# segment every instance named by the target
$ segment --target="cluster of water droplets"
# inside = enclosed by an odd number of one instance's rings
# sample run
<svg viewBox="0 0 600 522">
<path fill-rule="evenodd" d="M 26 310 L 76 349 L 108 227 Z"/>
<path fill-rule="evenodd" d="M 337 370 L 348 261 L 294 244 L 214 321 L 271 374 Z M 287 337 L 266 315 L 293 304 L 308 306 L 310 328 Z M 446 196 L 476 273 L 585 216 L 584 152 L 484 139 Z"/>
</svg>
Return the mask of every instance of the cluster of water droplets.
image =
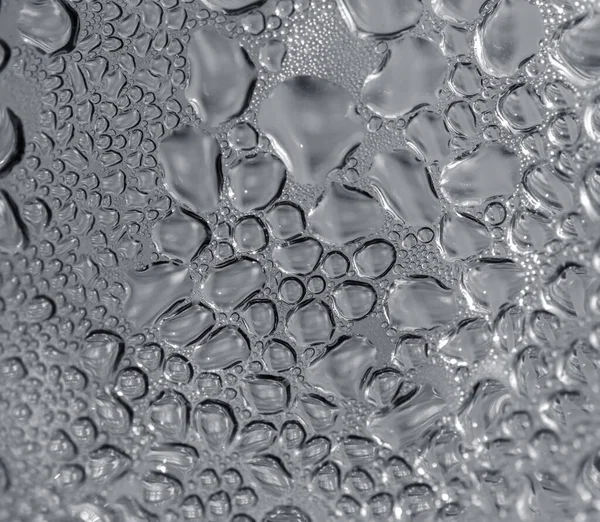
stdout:
<svg viewBox="0 0 600 522">
<path fill-rule="evenodd" d="M 600 12 L 593 2 L 508 0 L 2 0 L 0 12 L 0 521 L 320 522 L 325 520 L 472 521 L 597 521 L 600 516 L 600 411 L 600 282 Z"/>
</svg>

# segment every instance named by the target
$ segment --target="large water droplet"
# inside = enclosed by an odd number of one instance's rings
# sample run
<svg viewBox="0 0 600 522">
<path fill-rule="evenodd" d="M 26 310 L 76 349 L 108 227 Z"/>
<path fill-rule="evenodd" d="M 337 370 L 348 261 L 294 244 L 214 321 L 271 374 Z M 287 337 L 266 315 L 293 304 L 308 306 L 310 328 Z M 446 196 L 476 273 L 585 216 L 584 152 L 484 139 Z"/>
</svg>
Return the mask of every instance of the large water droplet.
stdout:
<svg viewBox="0 0 600 522">
<path fill-rule="evenodd" d="M 493 76 L 511 76 L 515 74 L 523 62 L 537 53 L 544 34 L 544 25 L 542 15 L 538 7 L 524 0 L 501 0 L 485 17 L 475 33 L 475 50 L 477 59 L 484 71 Z"/>
<path fill-rule="evenodd" d="M 89 334 L 86 338 L 80 354 L 80 359 L 82 367 L 93 377 L 102 381 L 106 379 L 116 369 L 124 351 L 124 341 L 118 336 L 110 332 L 97 331 Z"/>
<path fill-rule="evenodd" d="M 374 436 L 395 449 L 403 448 L 412 443 L 418 442 L 435 428 L 436 423 L 444 414 L 447 407 L 445 402 L 430 385 L 423 385 L 407 396 L 401 396 L 389 407 L 373 413 L 368 420 L 368 426 Z"/>
<path fill-rule="evenodd" d="M 349 321 L 353 321 L 363 319 L 371 312 L 375 305 L 376 301 L 376 292 L 369 284 L 350 281 L 346 281 L 338 286 L 334 291 L 332 296 L 336 312 L 343 318 Z"/>
<path fill-rule="evenodd" d="M 211 127 L 221 124 L 242 113 L 245 108 L 252 93 L 257 76 L 256 68 L 243 48 L 237 41 L 222 34 L 214 28 L 204 27 L 192 33 L 188 54 L 190 65 L 190 80 L 185 92 L 185 96 L 202 122 Z M 224 0 L 218 0 L 219 4 Z"/>
<path fill-rule="evenodd" d="M 366 243 L 359 248 L 354 254 L 353 261 L 359 276 L 375 279 L 382 277 L 391 269 L 396 260 L 396 252 L 394 246 L 390 243 L 384 240 L 374 240 Z"/>
<path fill-rule="evenodd" d="M 489 232 L 483 223 L 470 216 L 456 212 L 448 212 L 443 217 L 440 223 L 440 233 L 439 237 L 440 245 L 448 258 L 453 259 L 464 259 L 477 254 L 487 249 L 491 244 L 491 237 Z"/>
<path fill-rule="evenodd" d="M 375 347 L 366 337 L 357 336 L 343 339 L 327 350 L 321 357 L 312 362 L 307 372 L 307 376 L 311 383 L 322 388 L 323 390 L 338 393 L 345 398 L 359 399 L 365 384 L 365 380 L 372 366 L 376 353 Z"/>
<path fill-rule="evenodd" d="M 497 312 L 503 304 L 512 302 L 525 286 L 525 274 L 522 268 L 511 259 L 485 258 L 472 261 L 468 266 L 463 276 L 462 282 L 465 294 L 473 306 L 489 311 Z"/>
<path fill-rule="evenodd" d="M 252 474 L 265 490 L 273 495 L 279 496 L 288 493 L 292 488 L 293 482 L 291 476 L 279 459 L 273 456 L 265 456 L 251 460 L 248 465 Z"/>
<path fill-rule="evenodd" d="M 290 386 L 287 380 L 279 377 L 265 375 L 249 376 L 244 382 L 245 386 L 249 393 L 250 399 L 259 414 L 264 415 L 270 415 L 284 412 L 286 409 L 290 400 Z"/>
<path fill-rule="evenodd" d="M 170 344 L 176 347 L 182 348 L 197 342 L 201 339 L 211 330 L 215 323 L 215 318 L 214 313 L 211 309 L 200 303 L 189 303 L 182 306 L 177 306 L 171 309 L 158 320 L 158 327 L 161 337 Z"/>
<path fill-rule="evenodd" d="M 558 55 L 560 59 L 557 64 L 561 69 L 567 73 L 570 80 L 579 85 L 597 82 L 600 71 L 600 12 L 591 12 L 579 17 L 567 27 L 566 31 L 562 32 L 559 38 Z M 556 63 L 556 55 L 551 54 L 552 61 Z"/>
<path fill-rule="evenodd" d="M 50 54 L 63 50 L 71 46 L 76 36 L 78 23 L 77 15 L 61 0 L 26 0 L 22 3 L 17 22 L 18 28 L 23 40 L 45 53 Z"/>
<path fill-rule="evenodd" d="M 479 16 L 480 10 L 484 2 L 483 0 L 432 0 L 432 6 L 435 13 L 442 18 L 455 22 L 471 22 Z"/>
<path fill-rule="evenodd" d="M 23 140 L 20 120 L 7 108 L 0 104 L 0 172 L 7 171 L 20 157 L 23 151 Z"/>
<path fill-rule="evenodd" d="M 8 194 L 3 189 L 0 193 L 0 251 L 10 255 L 14 255 L 26 246 L 28 237 L 26 229 L 18 214 L 18 209 Z"/>
<path fill-rule="evenodd" d="M 229 14 L 238 14 L 250 9 L 257 7 L 263 4 L 266 0 L 202 0 L 209 8 L 219 11 L 223 11 Z"/>
<path fill-rule="evenodd" d="M 362 99 L 368 107 L 379 115 L 389 118 L 395 118 L 426 104 L 435 105 L 437 101 L 437 92 L 441 87 L 446 74 L 447 62 L 440 50 L 431 42 L 423 38 L 407 37 L 391 43 L 390 48 L 378 68 L 366 79 L 362 92 Z"/>
<path fill-rule="evenodd" d="M 511 151 L 498 143 L 480 145 L 474 150 L 464 155 L 444 168 L 440 176 L 440 185 L 442 193 L 451 203 L 462 206 L 478 205 L 482 204 L 488 199 L 493 197 L 510 196 L 515 189 L 520 179 L 520 166 L 518 157 Z"/>
<path fill-rule="evenodd" d="M 170 257 L 181 262 L 188 263 L 201 252 L 208 243 L 210 239 L 210 230 L 205 222 L 198 216 L 193 213 L 181 208 L 176 208 L 173 212 L 169 213 L 165 218 L 154 224 L 152 231 L 152 237 L 158 248 L 161 252 Z"/>
<path fill-rule="evenodd" d="M 361 37 L 394 38 L 415 26 L 419 22 L 423 9 L 420 0 L 338 0 L 338 4 L 344 20 L 352 32 Z"/>
<path fill-rule="evenodd" d="M 211 135 L 190 126 L 179 129 L 161 143 L 158 149 L 158 156 L 165 173 L 165 183 L 169 191 L 173 193 L 179 200 L 197 214 L 211 212 L 217 209 L 222 185 L 221 161 L 220 146 Z"/>
<path fill-rule="evenodd" d="M 406 330 L 429 329 L 438 326 L 445 326 L 453 321 L 458 311 L 455 292 L 436 279 L 430 276 L 414 276 L 409 278 L 395 281 L 388 292 L 385 308 L 388 319 L 392 326 L 398 329 Z"/>
<path fill-rule="evenodd" d="M 309 216 L 310 227 L 317 236 L 333 244 L 340 245 L 359 239 L 379 230 L 383 224 L 383 212 L 377 201 L 369 194 L 360 190 L 337 183 L 332 183 L 326 190 Z"/>
<path fill-rule="evenodd" d="M 302 238 L 283 245 L 277 246 L 273 252 L 273 261 L 282 271 L 293 274 L 304 275 L 308 275 L 315 269 L 321 258 L 323 251 L 322 245 L 315 238 Z"/>
<path fill-rule="evenodd" d="M 237 430 L 237 422 L 233 413 L 228 405 L 219 401 L 206 400 L 195 407 L 193 416 L 196 430 L 206 441 L 210 448 L 216 451 L 222 451 L 232 442 Z"/>
<path fill-rule="evenodd" d="M 315 299 L 302 303 L 289 314 L 287 320 L 287 330 L 294 340 L 301 345 L 314 345 L 327 343 L 333 334 L 334 328 L 334 324 L 331 309 L 323 302 Z"/>
<path fill-rule="evenodd" d="M 222 311 L 231 310 L 239 306 L 263 288 L 266 283 L 266 276 L 263 268 L 259 262 L 249 257 L 242 257 L 214 267 L 207 275 L 201 287 L 201 291 L 207 303 Z"/>
<path fill-rule="evenodd" d="M 216 331 L 204 342 L 194 349 L 194 361 L 202 371 L 208 371 L 220 369 L 226 369 L 245 361 L 250 357 L 250 348 L 248 340 L 241 330 L 232 326 L 224 326 Z"/>
<path fill-rule="evenodd" d="M 190 296 L 193 285 L 192 280 L 186 267 L 166 262 L 154 263 L 142 271 L 129 270 L 125 274 L 128 288 L 124 306 L 126 315 L 130 322 L 138 329 L 151 324 L 174 304 Z M 160 296 L 159 300 L 155 296 Z"/>
<path fill-rule="evenodd" d="M 337 85 L 328 81 L 308 76 L 299 76 L 287 80 L 277 86 L 267 99 L 262 102 L 258 118 L 259 125 L 272 141 L 276 151 L 283 160 L 296 181 L 302 184 L 320 184 L 330 171 L 341 165 L 347 154 L 360 144 L 364 134 L 364 130 L 355 112 L 354 102 L 348 93 Z"/>
<path fill-rule="evenodd" d="M 276 157 L 269 154 L 260 154 L 242 159 L 230 166 L 227 173 L 230 185 L 229 191 L 230 197 L 235 208 L 242 212 L 265 208 L 278 197 L 283 187 L 286 178 L 285 165 Z"/>
<path fill-rule="evenodd" d="M 520 84 L 511 88 L 498 100 L 497 110 L 500 117 L 506 124 L 510 128 L 515 131 L 520 132 L 530 131 L 543 122 L 544 116 L 544 111 L 541 101 L 532 87 L 526 84 Z"/>
<path fill-rule="evenodd" d="M 437 218 L 441 209 L 441 204 L 434 190 L 431 178 L 423 163 L 419 161 L 411 151 L 405 150 L 399 150 L 389 153 L 382 153 L 377 155 L 369 172 L 369 176 L 380 199 L 385 207 L 409 225 L 419 228 L 425 226 L 430 226 Z"/>
</svg>

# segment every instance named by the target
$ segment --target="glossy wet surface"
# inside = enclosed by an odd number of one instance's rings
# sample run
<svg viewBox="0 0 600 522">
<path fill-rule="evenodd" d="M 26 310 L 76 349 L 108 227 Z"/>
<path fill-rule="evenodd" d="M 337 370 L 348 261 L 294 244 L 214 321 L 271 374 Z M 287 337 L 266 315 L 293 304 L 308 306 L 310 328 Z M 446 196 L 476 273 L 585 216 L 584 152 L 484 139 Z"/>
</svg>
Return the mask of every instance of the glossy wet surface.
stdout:
<svg viewBox="0 0 600 522">
<path fill-rule="evenodd" d="M 14 522 L 316 522 L 333 520 L 423 522 L 595 522 L 600 519 L 600 234 L 600 10 L 592 1 L 467 0 L 1 0 L 0 13 L 0 520 Z"/>
</svg>

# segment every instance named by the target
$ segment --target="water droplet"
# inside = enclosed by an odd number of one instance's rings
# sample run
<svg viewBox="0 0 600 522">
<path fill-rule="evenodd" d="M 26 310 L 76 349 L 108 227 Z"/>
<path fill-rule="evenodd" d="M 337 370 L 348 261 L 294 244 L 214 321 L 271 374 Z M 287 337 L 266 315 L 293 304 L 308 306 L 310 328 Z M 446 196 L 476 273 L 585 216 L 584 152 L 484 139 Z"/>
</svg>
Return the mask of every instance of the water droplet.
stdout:
<svg viewBox="0 0 600 522">
<path fill-rule="evenodd" d="M 257 76 L 257 72 L 247 53 L 237 41 L 222 34 L 214 28 L 204 27 L 192 33 L 188 54 L 190 66 L 190 80 L 185 92 L 185 96 L 194 109 L 198 117 L 208 126 L 216 126 L 241 114 L 245 108 L 254 88 Z M 256 2 L 239 1 L 233 3 L 249 5 Z M 216 0 L 220 4 L 232 2 L 224 0 Z"/>
<path fill-rule="evenodd" d="M 430 225 L 435 221 L 441 209 L 441 204 L 435 192 L 431 178 L 423 163 L 418 160 L 413 153 L 407 150 L 398 150 L 393 152 L 378 154 L 374 159 L 369 175 L 375 189 L 384 206 L 409 225 L 420 227 Z"/>
<path fill-rule="evenodd" d="M 276 157 L 269 154 L 261 154 L 245 158 L 229 167 L 227 174 L 230 184 L 229 195 L 235 208 L 243 212 L 265 208 L 277 198 L 281 192 L 286 178 L 285 165 Z"/>
<path fill-rule="evenodd" d="M 276 247 L 273 252 L 273 260 L 277 267 L 283 271 L 291 274 L 306 275 L 310 274 L 317 266 L 321 258 L 323 251 L 323 247 L 316 239 L 310 238 L 302 238 Z"/>
<path fill-rule="evenodd" d="M 493 143 L 480 146 L 444 167 L 440 175 L 440 185 L 442 193 L 452 204 L 463 206 L 480 205 L 490 198 L 512 195 L 520 179 L 520 167 L 518 158 L 514 153 L 497 143 Z M 480 172 L 486 172 L 487 176 L 481 176 Z"/>
<path fill-rule="evenodd" d="M 365 318 L 374 308 L 376 301 L 376 294 L 373 288 L 369 285 L 365 283 L 346 281 L 336 287 L 332 295 L 335 309 L 338 314 L 343 318 L 349 321 L 359 320 Z"/>
<path fill-rule="evenodd" d="M 324 302 L 313 299 L 302 303 L 289 313 L 287 320 L 287 328 L 288 332 L 295 341 L 301 345 L 305 346 L 321 344 L 328 342 L 331 338 L 335 327 L 330 308 Z"/>
<path fill-rule="evenodd" d="M 361 391 L 364 387 L 366 378 L 372 366 L 376 353 L 375 347 L 368 339 L 358 336 L 343 339 L 327 349 L 323 355 L 311 363 L 307 371 L 307 376 L 312 384 L 320 387 L 324 390 L 338 393 L 345 398 L 353 398 L 357 399 L 361 397 Z"/>
<path fill-rule="evenodd" d="M 360 190 L 337 183 L 331 183 L 319 199 L 316 206 L 309 214 L 309 223 L 311 228 L 316 235 L 324 240 L 333 244 L 340 245 L 359 239 L 379 230 L 383 223 L 383 213 L 377 201 L 369 194 Z"/>
<path fill-rule="evenodd" d="M 15 162 L 19 160 L 23 150 L 23 142 L 21 124 L 20 120 L 14 115 L 10 109 L 0 104 L 0 172 L 7 171 Z"/>
<path fill-rule="evenodd" d="M 55 53 L 62 50 L 70 50 L 77 33 L 78 18 L 74 11 L 61 0 L 26 0 L 21 6 L 17 22 L 17 26 L 23 40 L 43 52 L 49 54 Z"/>
<path fill-rule="evenodd" d="M 194 411 L 194 419 L 196 430 L 206 441 L 209 446 L 215 451 L 222 451 L 232 442 L 237 430 L 237 423 L 233 413 L 227 404 L 217 401 L 208 400 L 199 404 Z"/>
<path fill-rule="evenodd" d="M 537 53 L 544 34 L 544 25 L 542 15 L 538 7 L 524 0 L 503 0 L 486 14 L 482 22 L 477 28 L 475 35 L 475 53 L 478 61 L 484 71 L 493 76 L 511 76 L 515 74 L 522 63 Z"/>
<path fill-rule="evenodd" d="M 216 140 L 208 134 L 192 127 L 183 127 L 161 142 L 157 153 L 165 174 L 165 183 L 168 189 L 184 204 L 197 214 L 215 211 L 218 206 L 222 183 L 220 147 Z M 203 190 L 196 190 L 200 185 Z"/>
<path fill-rule="evenodd" d="M 208 339 L 195 348 L 194 353 L 194 361 L 202 371 L 209 371 L 219 369 L 225 369 L 245 361 L 250 357 L 250 349 L 248 340 L 240 329 L 230 326 L 224 326 L 211 334 Z"/>
<path fill-rule="evenodd" d="M 352 32 L 363 38 L 394 38 L 416 26 L 422 16 L 423 6 L 419 0 L 411 0 L 407 2 L 396 0 L 375 0 L 375 2 L 363 0 L 338 0 L 338 5 L 344 20 Z"/>
<path fill-rule="evenodd" d="M 462 283 L 465 294 L 473 306 L 497 312 L 503 304 L 512 302 L 525 286 L 525 274 L 520 266 L 510 259 L 484 258 L 470 262 L 463 277 Z"/>
<path fill-rule="evenodd" d="M 188 263 L 202 251 L 207 245 L 210 239 L 210 231 L 206 223 L 198 216 L 193 213 L 181 208 L 177 208 L 163 219 L 155 223 L 152 230 L 153 239 L 159 251 L 175 260 Z"/>
<path fill-rule="evenodd" d="M 445 325 L 452 322 L 458 311 L 455 292 L 436 279 L 430 276 L 414 276 L 409 278 L 395 281 L 388 292 L 385 308 L 388 319 L 395 328 L 406 330 L 427 329 Z"/>
<path fill-rule="evenodd" d="M 437 90 L 441 88 L 446 73 L 447 63 L 445 58 L 439 49 L 431 42 L 423 38 L 409 37 L 393 42 L 378 68 L 366 79 L 362 92 L 362 98 L 366 105 L 377 114 L 389 118 L 395 118 L 426 104 L 435 105 L 437 101 Z M 407 70 L 411 71 L 410 75 L 405 74 Z"/>
<path fill-rule="evenodd" d="M 340 166 L 348 153 L 361 143 L 364 131 L 357 116 L 353 116 L 354 102 L 347 92 L 337 85 L 328 81 L 308 76 L 298 76 L 287 80 L 277 86 L 261 106 L 258 118 L 259 125 L 272 141 L 275 149 L 297 182 L 310 185 L 323 182 L 329 172 L 335 168 Z"/>
<path fill-rule="evenodd" d="M 600 15 L 596 12 L 592 12 L 579 17 L 569 24 L 559 38 L 558 53 L 559 60 L 557 65 L 568 74 L 569 79 L 578 85 L 595 82 L 600 71 L 597 42 L 600 24 Z M 557 62 L 556 55 L 552 55 L 553 62 Z"/>
<path fill-rule="evenodd" d="M 0 190 L 0 251 L 6 254 L 15 255 L 27 245 L 28 241 L 27 231 L 18 213 L 18 209 L 6 191 Z"/>
<path fill-rule="evenodd" d="M 129 270 L 126 274 L 128 289 L 125 305 L 124 305 L 127 317 L 137 328 L 141 328 L 154 322 L 174 304 L 190 296 L 192 289 L 192 281 L 186 268 L 170 263 L 156 263 L 141 271 Z M 155 295 L 160 295 L 162 299 L 154 299 Z"/>
<path fill-rule="evenodd" d="M 248 257 L 242 257 L 214 267 L 209 273 L 202 284 L 202 292 L 207 303 L 219 310 L 231 310 L 238 307 L 262 289 L 266 283 L 266 276 L 263 268 L 258 261 Z"/>
</svg>

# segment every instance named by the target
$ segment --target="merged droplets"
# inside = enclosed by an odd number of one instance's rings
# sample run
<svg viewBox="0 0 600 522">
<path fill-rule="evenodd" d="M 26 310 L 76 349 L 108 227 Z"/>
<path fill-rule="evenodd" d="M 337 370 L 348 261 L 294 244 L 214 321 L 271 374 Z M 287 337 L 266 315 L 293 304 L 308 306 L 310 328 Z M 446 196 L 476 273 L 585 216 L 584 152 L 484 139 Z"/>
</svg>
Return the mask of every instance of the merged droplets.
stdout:
<svg viewBox="0 0 600 522">
<path fill-rule="evenodd" d="M 153 228 L 152 233 L 154 241 L 160 251 L 175 260 L 188 263 L 201 252 L 210 240 L 210 230 L 205 222 L 198 216 L 193 213 L 181 208 L 177 208 L 164 218 L 156 223 Z"/>
<path fill-rule="evenodd" d="M 241 305 L 249 298 L 261 290 L 266 283 L 266 274 L 258 261 L 248 257 L 242 257 L 214 267 L 208 274 L 202 284 L 202 293 L 207 303 L 219 310 L 231 310 Z"/>
<path fill-rule="evenodd" d="M 364 131 L 359 119 L 354 112 L 354 102 L 348 93 L 341 87 L 329 81 L 309 76 L 298 76 L 289 79 L 278 85 L 262 103 L 259 111 L 258 120 L 260 127 L 271 139 L 276 150 L 297 182 L 306 185 L 322 183 L 330 171 L 341 165 L 348 153 L 362 142 Z"/>
<path fill-rule="evenodd" d="M 69 48 L 77 34 L 78 22 L 77 16 L 66 3 L 61 0 L 27 0 L 22 3 L 17 22 L 17 26 L 24 41 L 34 46 L 44 53 L 51 54 Z"/>
<path fill-rule="evenodd" d="M 187 268 L 183 266 L 167 262 L 160 262 L 149 266 L 142 271 L 130 270 L 126 272 L 125 277 L 127 284 L 127 292 L 124 305 L 126 317 L 138 329 L 151 325 L 155 321 L 174 304 L 190 296 L 193 283 Z M 160 295 L 162 299 L 156 299 L 155 295 Z"/>
<path fill-rule="evenodd" d="M 513 193 L 520 179 L 520 163 L 517 155 L 502 145 L 497 143 L 479 145 L 477 148 L 444 167 L 440 176 L 440 187 L 443 194 L 451 203 L 461 206 L 481 205 L 492 197 L 509 196 Z M 486 173 L 485 177 L 480 173 Z"/>
<path fill-rule="evenodd" d="M 9 195 L 4 191 L 0 191 L 0 251 L 10 255 L 14 255 L 25 247 L 27 243 L 27 231 L 18 214 L 17 208 Z"/>
<path fill-rule="evenodd" d="M 234 207 L 243 212 L 265 208 L 278 197 L 283 187 L 286 177 L 285 165 L 276 157 L 268 154 L 260 154 L 256 156 L 246 157 L 228 168 L 227 174 L 230 186 L 229 193 Z"/>
<path fill-rule="evenodd" d="M 475 34 L 475 52 L 479 63 L 483 70 L 492 76 L 511 76 L 515 74 L 523 63 L 537 53 L 544 34 L 544 25 L 542 15 L 538 7 L 524 0 L 502 0 L 484 17 Z"/>
<path fill-rule="evenodd" d="M 258 7 L 265 2 L 262 0 L 203 0 L 207 6 L 218 11 L 222 11 L 231 14 L 237 14 L 252 8 Z"/>
<path fill-rule="evenodd" d="M 598 41 L 600 25 L 600 14 L 593 11 L 587 14 L 580 16 L 568 25 L 566 29 L 559 37 L 558 52 L 558 61 L 555 54 L 551 57 L 563 71 L 567 73 L 570 80 L 577 85 L 596 82 L 600 71 L 600 58 Z"/>
<path fill-rule="evenodd" d="M 378 0 L 369 2 L 365 0 L 338 0 L 338 5 L 345 21 L 351 31 L 361 37 L 394 38 L 417 25 L 422 15 L 423 7 L 420 0 L 403 1 L 399 0 Z"/>
<path fill-rule="evenodd" d="M 312 384 L 317 386 L 326 391 L 337 393 L 346 398 L 360 398 L 366 382 L 366 378 L 376 355 L 376 348 L 368 339 L 358 336 L 345 338 L 328 348 L 322 356 L 312 362 L 307 372 L 307 376 Z"/>
<path fill-rule="evenodd" d="M 437 92 L 441 87 L 446 74 L 447 62 L 440 50 L 430 41 L 423 38 L 406 37 L 392 43 L 377 70 L 372 73 L 366 80 L 362 91 L 362 97 L 365 104 L 376 113 L 387 118 L 396 118 L 424 104 L 436 105 L 437 100 Z M 412 74 L 405 74 L 410 70 Z"/>
<path fill-rule="evenodd" d="M 189 126 L 180 128 L 161 142 L 158 151 L 158 156 L 165 174 L 165 183 L 168 189 L 183 203 L 197 214 L 215 211 L 218 207 L 222 184 L 221 161 L 221 153 L 219 145 L 215 139 L 207 133 Z M 202 190 L 197 189 L 202 186 Z"/>
<path fill-rule="evenodd" d="M 248 339 L 244 333 L 238 328 L 231 326 L 225 326 L 213 332 L 205 341 L 195 348 L 193 358 L 198 367 L 202 371 L 210 371 L 220 369 L 226 369 L 238 364 L 246 361 L 250 356 L 250 347 Z"/>
<path fill-rule="evenodd" d="M 389 289 L 385 307 L 388 319 L 392 326 L 400 330 L 409 330 L 428 329 L 449 324 L 453 321 L 458 311 L 458 307 L 455 292 L 436 279 L 430 276 L 414 276 L 406 279 L 396 280 Z"/>
<path fill-rule="evenodd" d="M 309 215 L 309 223 L 311 228 L 317 236 L 333 244 L 340 245 L 363 238 L 379 230 L 383 223 L 383 213 L 377 201 L 369 194 L 354 188 L 337 183 L 331 183 L 325 191 Z"/>
<path fill-rule="evenodd" d="M 0 104 L 0 172 L 6 171 L 21 155 L 23 146 L 21 133 L 20 122 L 12 112 L 6 107 Z"/>
<path fill-rule="evenodd" d="M 247 53 L 237 41 L 224 35 L 213 28 L 204 27 L 192 33 L 188 54 L 190 65 L 190 80 L 185 92 L 185 96 L 202 122 L 211 127 L 221 124 L 242 113 L 252 93 L 257 75 L 256 69 Z M 223 2 L 219 0 L 218 4 L 226 3 L 247 4 L 250 2 Z"/>
<path fill-rule="evenodd" d="M 462 283 L 466 296 L 475 307 L 480 307 L 486 310 L 497 311 L 503 304 L 512 302 L 525 286 L 525 273 L 519 265 L 510 259 L 492 258 L 485 258 L 471 261 L 464 274 Z"/>
<path fill-rule="evenodd" d="M 373 164 L 369 172 L 369 176 L 378 195 L 384 206 L 407 224 L 418 228 L 430 225 L 436 220 L 441 209 L 441 203 L 435 191 L 431 177 L 424 164 L 409 150 L 398 150 L 393 152 L 378 154 L 374 159 Z"/>
</svg>

